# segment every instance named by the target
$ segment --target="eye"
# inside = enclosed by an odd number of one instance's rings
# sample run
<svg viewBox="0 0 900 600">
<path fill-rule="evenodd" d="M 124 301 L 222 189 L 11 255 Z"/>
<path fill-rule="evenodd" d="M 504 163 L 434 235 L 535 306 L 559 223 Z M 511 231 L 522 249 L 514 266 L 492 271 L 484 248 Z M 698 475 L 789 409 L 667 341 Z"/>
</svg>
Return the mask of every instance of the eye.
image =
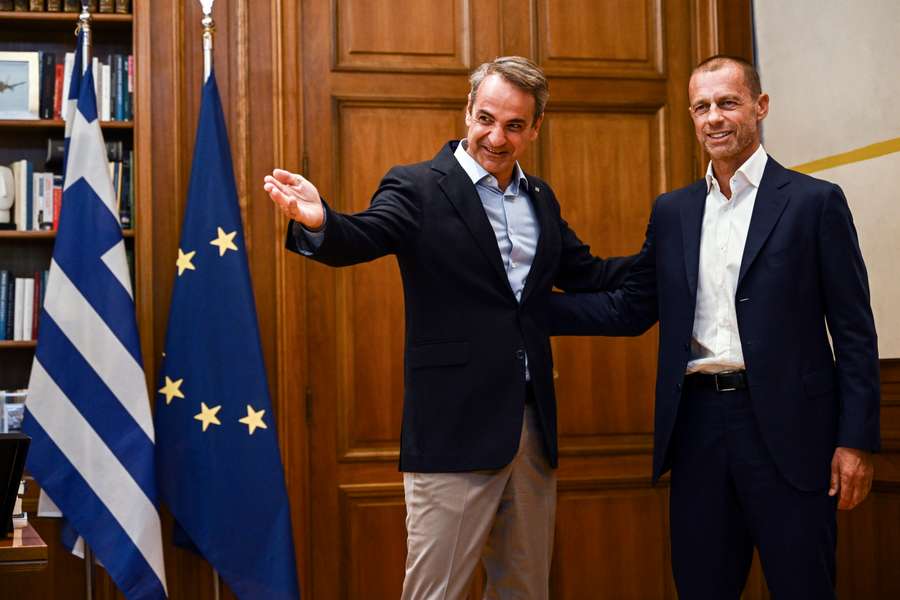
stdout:
<svg viewBox="0 0 900 600">
<path fill-rule="evenodd" d="M 725 100 L 719 105 L 721 109 L 730 110 L 736 109 L 739 105 L 739 102 L 735 100 Z"/>
<path fill-rule="evenodd" d="M 513 131 L 521 131 L 523 128 L 522 124 L 516 123 L 509 125 L 509 129 Z"/>
<path fill-rule="evenodd" d="M 706 114 L 709 110 L 709 105 L 705 103 L 699 103 L 691 106 L 691 111 L 696 115 L 702 115 Z"/>
<path fill-rule="evenodd" d="M 482 114 L 479 114 L 477 118 L 478 122 L 484 124 L 489 124 L 491 121 L 490 117 L 486 115 Z"/>
</svg>

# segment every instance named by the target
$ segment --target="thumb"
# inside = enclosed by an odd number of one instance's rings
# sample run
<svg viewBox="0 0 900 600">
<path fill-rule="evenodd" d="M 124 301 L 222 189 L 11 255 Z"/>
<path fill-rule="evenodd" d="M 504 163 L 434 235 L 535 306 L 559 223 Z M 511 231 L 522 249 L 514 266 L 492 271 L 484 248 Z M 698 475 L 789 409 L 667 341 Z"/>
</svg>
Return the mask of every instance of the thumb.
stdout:
<svg viewBox="0 0 900 600">
<path fill-rule="evenodd" d="M 830 487 L 828 493 L 829 496 L 835 496 L 839 490 L 840 486 L 840 463 L 836 456 L 834 457 L 831 464 L 831 470 Z"/>
</svg>

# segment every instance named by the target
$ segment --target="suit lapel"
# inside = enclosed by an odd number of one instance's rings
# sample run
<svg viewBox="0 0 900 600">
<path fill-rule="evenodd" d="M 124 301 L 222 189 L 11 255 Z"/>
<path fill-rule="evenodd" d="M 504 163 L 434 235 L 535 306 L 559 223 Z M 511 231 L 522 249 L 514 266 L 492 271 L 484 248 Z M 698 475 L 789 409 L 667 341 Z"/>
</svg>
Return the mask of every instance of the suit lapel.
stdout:
<svg viewBox="0 0 900 600">
<path fill-rule="evenodd" d="M 761 248 L 769 236 L 788 203 L 789 197 L 787 190 L 783 189 L 789 183 L 785 169 L 770 157 L 767 162 L 754 205 L 742 259 L 738 282 L 739 287 L 747 271 L 758 255 Z"/>
<path fill-rule="evenodd" d="M 522 304 L 527 299 L 535 285 L 540 283 L 539 275 L 545 263 L 547 251 L 546 244 L 549 236 L 544 233 L 554 226 L 551 222 L 546 196 L 549 192 L 536 180 L 527 176 L 531 201 L 539 227 L 538 232 L 538 238 L 533 262 L 526 279 L 526 284 L 522 296 Z"/>
<path fill-rule="evenodd" d="M 505 288 L 509 289 L 509 282 L 503 266 L 495 233 L 488 219 L 474 185 L 453 155 L 455 145 L 451 142 L 436 156 L 431 167 L 443 174 L 437 180 L 440 188 L 448 200 L 454 207 L 470 231 L 476 243 L 495 272 L 500 277 Z"/>
<path fill-rule="evenodd" d="M 705 178 L 688 190 L 688 198 L 681 205 L 681 226 L 682 230 L 685 266 L 691 298 L 696 298 L 698 281 L 699 257 L 702 225 L 707 191 Z"/>
</svg>

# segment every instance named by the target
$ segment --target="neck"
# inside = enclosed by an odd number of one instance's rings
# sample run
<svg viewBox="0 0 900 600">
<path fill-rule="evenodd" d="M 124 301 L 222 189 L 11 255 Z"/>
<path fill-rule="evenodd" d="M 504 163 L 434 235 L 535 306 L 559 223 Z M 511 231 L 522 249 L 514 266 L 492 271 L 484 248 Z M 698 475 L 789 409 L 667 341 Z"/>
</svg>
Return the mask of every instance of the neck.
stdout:
<svg viewBox="0 0 900 600">
<path fill-rule="evenodd" d="M 731 196 L 730 182 L 735 173 L 756 151 L 760 145 L 758 141 L 747 151 L 736 157 L 730 157 L 723 159 L 711 159 L 713 174 L 723 195 L 730 200 Z"/>
</svg>

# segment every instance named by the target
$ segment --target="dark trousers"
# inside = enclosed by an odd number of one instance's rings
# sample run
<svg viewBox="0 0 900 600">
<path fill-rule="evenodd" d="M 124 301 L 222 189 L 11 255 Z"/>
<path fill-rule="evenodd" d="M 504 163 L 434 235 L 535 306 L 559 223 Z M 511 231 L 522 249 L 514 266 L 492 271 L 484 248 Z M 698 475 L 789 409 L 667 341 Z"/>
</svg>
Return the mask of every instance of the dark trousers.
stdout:
<svg viewBox="0 0 900 600">
<path fill-rule="evenodd" d="M 757 546 L 768 587 L 774 600 L 835 599 L 836 499 L 828 496 L 827 491 L 805 492 L 794 488 L 779 473 L 760 434 L 747 390 L 720 392 L 703 389 L 685 389 L 671 448 L 672 465 L 670 511 L 673 572 L 680 600 L 738 600 L 745 585 L 752 559 L 753 548 Z"/>
</svg>

